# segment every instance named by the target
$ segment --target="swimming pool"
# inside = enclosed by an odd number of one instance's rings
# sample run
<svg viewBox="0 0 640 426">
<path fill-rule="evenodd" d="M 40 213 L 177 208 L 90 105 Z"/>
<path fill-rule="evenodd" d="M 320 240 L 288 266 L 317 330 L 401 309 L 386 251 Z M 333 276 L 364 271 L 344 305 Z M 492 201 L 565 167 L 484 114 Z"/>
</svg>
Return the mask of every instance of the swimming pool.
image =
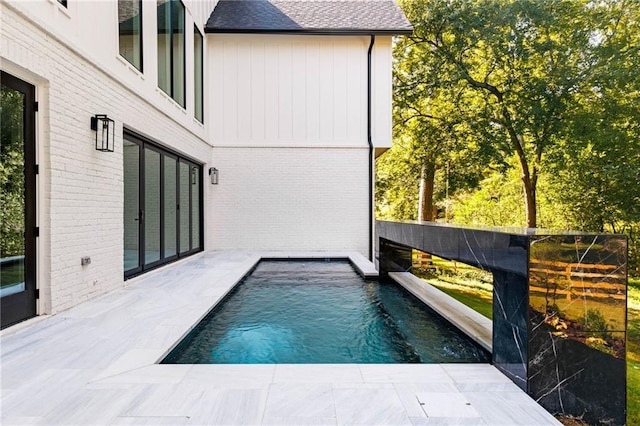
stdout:
<svg viewBox="0 0 640 426">
<path fill-rule="evenodd" d="M 183 339 L 162 362 L 171 364 L 316 363 L 412 363 L 489 362 L 489 355 L 481 348 L 413 296 L 395 284 L 363 280 L 345 259 L 326 261 L 261 261 L 255 269 Z"/>
</svg>

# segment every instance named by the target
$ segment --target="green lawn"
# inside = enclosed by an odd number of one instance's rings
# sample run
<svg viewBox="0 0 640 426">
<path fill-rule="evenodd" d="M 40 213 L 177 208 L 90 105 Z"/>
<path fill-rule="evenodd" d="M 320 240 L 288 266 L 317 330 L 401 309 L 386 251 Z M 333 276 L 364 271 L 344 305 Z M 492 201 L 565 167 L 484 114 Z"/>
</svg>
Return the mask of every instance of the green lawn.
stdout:
<svg viewBox="0 0 640 426">
<path fill-rule="evenodd" d="M 627 342 L 627 425 L 640 425 L 640 278 L 629 278 L 628 295 Z M 492 314 L 492 299 L 485 286 L 474 281 L 470 282 L 467 286 L 458 279 L 454 282 L 446 276 L 446 281 L 437 280 L 432 275 L 425 280 L 463 303 L 490 318 Z"/>
<path fill-rule="evenodd" d="M 476 292 L 467 292 L 454 289 L 443 286 L 438 286 L 438 288 L 447 294 L 468 306 L 485 316 L 491 319 L 493 314 L 492 305 L 492 300 L 483 295 L 480 295 Z"/>
</svg>

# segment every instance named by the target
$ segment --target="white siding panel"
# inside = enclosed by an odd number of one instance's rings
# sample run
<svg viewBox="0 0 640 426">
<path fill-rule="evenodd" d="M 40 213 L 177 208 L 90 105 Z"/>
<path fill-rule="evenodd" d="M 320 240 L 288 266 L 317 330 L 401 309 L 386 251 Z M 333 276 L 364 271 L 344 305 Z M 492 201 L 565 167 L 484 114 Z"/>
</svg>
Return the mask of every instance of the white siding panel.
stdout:
<svg viewBox="0 0 640 426">
<path fill-rule="evenodd" d="M 230 139 L 238 137 L 238 82 L 238 67 L 246 65 L 243 63 L 239 64 L 241 58 L 238 57 L 237 52 L 238 47 L 237 43 L 229 42 L 225 42 L 223 49 L 223 56 L 221 62 L 223 68 L 222 79 L 224 83 L 222 89 L 222 98 L 224 101 L 222 110 L 223 114 L 219 119 L 222 123 L 223 129 L 223 139 Z"/>
<path fill-rule="evenodd" d="M 279 44 L 278 55 L 279 60 L 277 69 L 279 90 L 277 95 L 279 103 L 279 115 L 278 119 L 279 123 L 279 138 L 283 141 L 292 141 L 293 115 L 292 60 L 293 53 L 292 50 L 292 45 L 288 43 Z"/>
<path fill-rule="evenodd" d="M 333 49 L 334 55 L 333 76 L 334 74 L 334 86 L 333 90 L 335 98 L 332 110 L 334 117 L 334 138 L 339 141 L 346 140 L 347 136 L 347 60 L 347 47 L 345 44 L 336 42 Z M 354 61 L 356 58 L 352 58 Z"/>
<path fill-rule="evenodd" d="M 367 81 L 367 60 L 366 51 L 368 47 L 368 43 L 356 42 L 355 48 L 361 52 L 359 60 L 354 60 L 357 58 L 351 58 L 347 63 L 347 76 L 348 80 L 347 85 L 347 115 L 348 129 L 347 140 L 366 140 L 367 135 L 366 130 L 366 103 L 362 109 L 362 99 L 366 99 L 367 93 L 366 89 Z"/>
<path fill-rule="evenodd" d="M 306 92 L 306 72 L 308 68 L 306 50 L 306 44 L 303 42 L 295 42 L 293 48 L 301 53 L 293 57 L 291 82 L 292 90 L 292 134 L 293 140 L 304 141 L 307 137 L 306 109 L 308 102 L 308 96 Z"/>
<path fill-rule="evenodd" d="M 265 102 L 266 86 L 265 81 L 266 77 L 265 58 L 265 48 L 264 43 L 258 40 L 254 40 L 251 44 L 251 95 L 249 107 L 251 111 L 251 122 L 244 124 L 252 129 L 251 139 L 263 140 L 266 138 L 265 125 Z"/>
<path fill-rule="evenodd" d="M 318 140 L 320 135 L 320 83 L 319 85 L 320 72 L 319 43 L 316 41 L 307 41 L 306 52 L 306 68 L 305 72 L 306 76 L 306 115 L 305 120 L 307 127 L 307 136 L 308 140 Z"/>
<path fill-rule="evenodd" d="M 333 109 L 335 96 L 334 95 L 334 79 L 335 77 L 333 64 L 334 60 L 333 50 L 322 46 L 319 53 L 320 65 L 319 71 L 320 73 L 319 83 L 320 89 L 320 100 L 319 104 L 320 110 L 320 140 L 325 142 L 333 139 L 334 135 L 334 118 Z"/>
<path fill-rule="evenodd" d="M 210 142 L 214 143 L 221 139 L 224 132 L 224 121 L 223 121 L 225 105 L 220 99 L 224 91 L 225 86 L 222 73 L 222 65 L 216 62 L 210 62 L 211 66 L 215 69 L 215 73 L 211 72 L 208 84 L 210 88 L 210 119 L 206 120 L 210 124 L 211 134 L 213 137 Z M 219 43 L 211 43 L 209 53 L 212 58 L 216 58 L 215 61 L 220 61 L 224 56 L 224 45 Z M 203 98 L 207 98 L 206 92 Z"/>
<path fill-rule="evenodd" d="M 391 43 L 391 37 L 377 37 L 373 55 L 373 85 L 372 89 L 373 93 L 372 130 L 372 135 L 374 146 L 379 147 L 391 147 L 392 133 L 392 66 Z"/>
<path fill-rule="evenodd" d="M 266 134 L 266 141 L 271 140 L 275 141 L 279 139 L 279 90 L 278 67 L 279 60 L 278 51 L 278 46 L 273 43 L 265 43 L 265 72 L 266 90 L 264 95 Z M 223 144 L 238 142 L 237 139 L 224 140 Z M 260 144 L 260 140 L 255 139 L 251 141 L 255 144 Z"/>
<path fill-rule="evenodd" d="M 252 138 L 252 128 L 255 123 L 253 116 L 253 110 L 251 106 L 253 88 L 252 86 L 253 50 L 249 42 L 239 44 L 236 52 L 238 65 L 236 71 L 237 97 L 236 101 L 237 115 L 237 132 L 240 139 L 246 140 Z"/>
<path fill-rule="evenodd" d="M 254 147 L 267 146 L 290 147 L 357 147 L 366 146 L 367 76 L 367 50 L 370 38 L 353 36 L 225 35 L 209 35 L 211 74 L 211 79 L 223 78 L 224 82 L 222 93 L 212 93 L 211 100 L 219 106 L 212 108 L 212 122 L 223 121 L 225 126 L 222 132 L 217 127 L 213 129 L 212 138 L 216 146 Z M 382 91 L 379 101 L 386 104 L 373 104 L 374 120 L 381 121 L 373 126 L 380 143 L 390 144 L 390 87 L 384 86 L 390 84 L 390 37 L 380 37 L 376 43 L 373 64 L 383 68 L 374 71 L 373 91 Z M 221 57 L 219 45 L 225 46 Z M 382 77 L 375 81 L 376 74 Z M 214 116 L 222 112 L 222 117 Z M 236 46 L 235 52 L 230 46 Z"/>
</svg>

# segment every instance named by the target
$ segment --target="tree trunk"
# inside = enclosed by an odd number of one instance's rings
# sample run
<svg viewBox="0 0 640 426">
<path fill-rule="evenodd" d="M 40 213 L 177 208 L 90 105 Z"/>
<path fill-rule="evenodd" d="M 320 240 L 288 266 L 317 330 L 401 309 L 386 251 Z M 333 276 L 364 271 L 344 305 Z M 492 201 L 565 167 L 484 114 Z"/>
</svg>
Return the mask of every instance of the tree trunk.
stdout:
<svg viewBox="0 0 640 426">
<path fill-rule="evenodd" d="M 502 112 L 504 120 L 503 124 L 506 128 L 512 145 L 518 157 L 520 163 L 522 174 L 522 179 L 525 196 L 526 223 L 528 228 L 533 228 L 537 227 L 537 210 L 536 201 L 537 171 L 534 165 L 533 173 L 529 171 L 529 165 L 523 145 L 519 136 L 513 127 L 510 113 L 507 107 L 503 103 L 502 108 Z M 502 102 L 502 98 L 498 99 Z"/>
<path fill-rule="evenodd" d="M 432 221 L 435 219 L 434 214 L 433 202 L 434 190 L 435 164 L 430 161 L 423 164 L 421 172 L 419 200 L 418 220 L 423 221 Z"/>
<path fill-rule="evenodd" d="M 531 179 L 528 173 L 523 173 L 522 179 L 525 195 L 525 199 L 526 219 L 527 227 L 532 228 L 537 227 L 537 217 L 536 194 L 536 185 Z"/>
</svg>

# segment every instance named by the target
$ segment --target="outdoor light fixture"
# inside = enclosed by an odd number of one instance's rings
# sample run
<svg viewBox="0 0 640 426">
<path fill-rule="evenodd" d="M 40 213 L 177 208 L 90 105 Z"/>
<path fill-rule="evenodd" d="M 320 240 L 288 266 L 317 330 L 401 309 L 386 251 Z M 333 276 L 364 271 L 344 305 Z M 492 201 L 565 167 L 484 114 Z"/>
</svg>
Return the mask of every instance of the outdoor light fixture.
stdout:
<svg viewBox="0 0 640 426">
<path fill-rule="evenodd" d="M 114 152 L 115 125 L 115 121 L 102 114 L 97 114 L 91 118 L 91 129 L 96 131 L 96 150 L 106 152 Z"/>
<path fill-rule="evenodd" d="M 209 169 L 209 174 L 211 178 L 211 184 L 216 185 L 218 184 L 219 174 L 219 172 L 217 168 L 212 167 L 210 168 Z"/>
</svg>

